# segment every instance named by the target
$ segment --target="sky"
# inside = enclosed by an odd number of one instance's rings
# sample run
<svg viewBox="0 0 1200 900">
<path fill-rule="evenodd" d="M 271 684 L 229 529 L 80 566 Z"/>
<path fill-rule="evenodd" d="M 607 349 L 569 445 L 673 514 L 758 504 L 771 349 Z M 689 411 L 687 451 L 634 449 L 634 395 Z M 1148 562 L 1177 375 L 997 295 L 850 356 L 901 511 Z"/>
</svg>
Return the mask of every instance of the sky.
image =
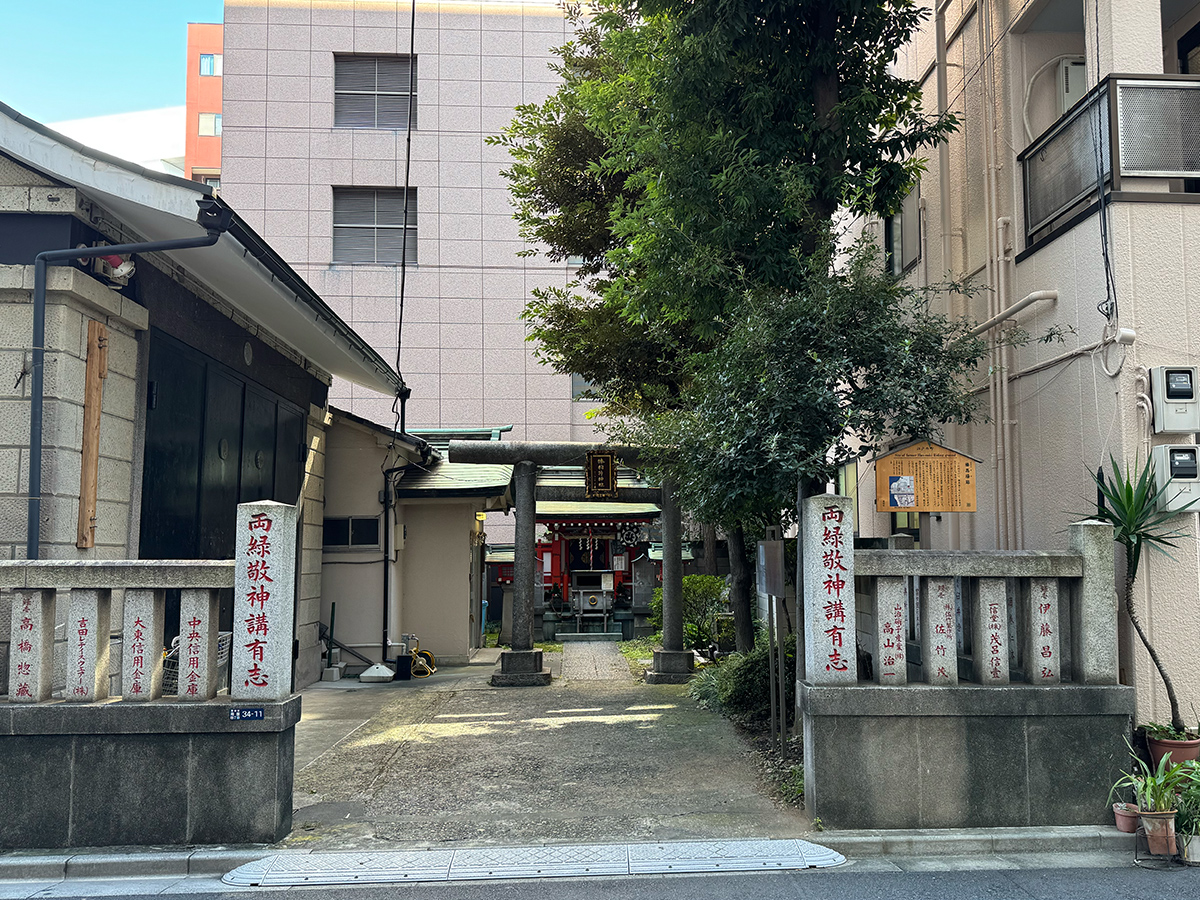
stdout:
<svg viewBox="0 0 1200 900">
<path fill-rule="evenodd" d="M 35 120 L 44 123 L 184 105 L 185 99 L 187 22 L 222 22 L 224 0 L 0 0 L 4 13 L 4 27 L 0 31 L 0 101 Z"/>
</svg>

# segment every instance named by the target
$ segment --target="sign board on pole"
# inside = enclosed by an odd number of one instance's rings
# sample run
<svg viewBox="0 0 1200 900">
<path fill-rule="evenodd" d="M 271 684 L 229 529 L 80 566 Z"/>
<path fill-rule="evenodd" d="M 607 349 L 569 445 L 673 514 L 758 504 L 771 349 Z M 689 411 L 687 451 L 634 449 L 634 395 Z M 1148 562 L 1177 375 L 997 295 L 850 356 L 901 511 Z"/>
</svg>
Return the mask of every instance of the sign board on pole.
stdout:
<svg viewBox="0 0 1200 900">
<path fill-rule="evenodd" d="M 876 509 L 881 512 L 976 512 L 977 459 L 927 441 L 922 441 L 875 457 Z"/>
<path fill-rule="evenodd" d="M 770 596 L 781 597 L 785 595 L 784 551 L 783 541 L 760 541 L 758 544 L 756 574 L 757 588 L 758 592 Z"/>
</svg>

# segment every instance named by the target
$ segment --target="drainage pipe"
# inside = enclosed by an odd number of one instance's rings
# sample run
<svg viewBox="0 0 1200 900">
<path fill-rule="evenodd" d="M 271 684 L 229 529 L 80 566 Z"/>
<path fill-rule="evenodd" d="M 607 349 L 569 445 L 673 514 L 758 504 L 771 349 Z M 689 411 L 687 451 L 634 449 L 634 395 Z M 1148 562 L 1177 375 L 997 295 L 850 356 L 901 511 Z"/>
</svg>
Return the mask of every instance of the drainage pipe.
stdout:
<svg viewBox="0 0 1200 900">
<path fill-rule="evenodd" d="M 943 139 L 938 145 L 940 235 L 943 276 L 954 269 L 951 257 L 951 198 L 949 178 L 950 172 L 950 161 L 948 141 Z M 948 93 L 946 24 L 945 17 L 950 0 L 944 0 L 938 7 L 936 14 L 937 104 L 939 120 L 948 113 Z"/>
<path fill-rule="evenodd" d="M 1058 300 L 1058 290 L 1042 290 L 1033 292 L 986 321 L 974 327 L 970 333 L 974 336 L 980 335 L 1013 316 L 1036 302 L 1044 300 Z"/>
<path fill-rule="evenodd" d="M 215 201 L 206 198 L 198 201 L 201 209 L 196 220 L 208 230 L 204 236 L 169 240 L 44 251 L 36 255 L 34 262 L 35 269 L 32 350 L 29 488 L 26 559 L 38 560 L 40 552 L 40 528 L 44 387 L 45 322 L 47 267 L 79 259 L 89 259 L 104 256 L 199 248 L 214 245 L 229 226 L 232 211 L 218 208 Z"/>
</svg>

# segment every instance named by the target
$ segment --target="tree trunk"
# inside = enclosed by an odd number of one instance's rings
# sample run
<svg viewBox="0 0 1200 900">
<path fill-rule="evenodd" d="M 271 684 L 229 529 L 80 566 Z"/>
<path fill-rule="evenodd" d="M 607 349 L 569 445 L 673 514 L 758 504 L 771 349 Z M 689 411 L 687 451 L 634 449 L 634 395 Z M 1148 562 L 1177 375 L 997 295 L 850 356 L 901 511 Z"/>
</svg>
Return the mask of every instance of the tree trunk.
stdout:
<svg viewBox="0 0 1200 900">
<path fill-rule="evenodd" d="M 730 589 L 730 603 L 733 611 L 736 647 L 739 652 L 747 652 L 754 647 L 755 637 L 750 576 L 750 561 L 747 555 L 744 529 L 740 525 L 727 533 L 727 542 L 729 553 L 731 582 Z"/>
<path fill-rule="evenodd" d="M 701 574 L 712 576 L 718 576 L 717 549 L 717 538 L 715 525 L 709 524 L 702 524 L 701 528 L 703 544 L 703 563 L 701 567 Z"/>
<path fill-rule="evenodd" d="M 1171 711 L 1172 728 L 1179 732 L 1186 734 L 1186 729 L 1174 688 L 1173 683 L 1167 673 L 1163 664 L 1144 631 L 1134 607 L 1133 598 L 1133 590 L 1136 574 L 1136 567 L 1132 574 L 1126 576 L 1125 593 L 1125 608 L 1128 616 L 1138 636 L 1156 667 L 1165 687 L 1169 702 Z"/>
</svg>

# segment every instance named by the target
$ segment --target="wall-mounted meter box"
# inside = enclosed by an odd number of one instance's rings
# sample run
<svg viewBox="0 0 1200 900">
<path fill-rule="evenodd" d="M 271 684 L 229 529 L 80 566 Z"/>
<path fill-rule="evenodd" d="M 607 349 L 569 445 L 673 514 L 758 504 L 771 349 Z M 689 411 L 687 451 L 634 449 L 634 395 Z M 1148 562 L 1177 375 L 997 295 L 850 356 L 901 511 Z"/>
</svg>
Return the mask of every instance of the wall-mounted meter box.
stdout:
<svg viewBox="0 0 1200 900">
<path fill-rule="evenodd" d="M 1152 447 L 1152 459 L 1154 463 L 1156 486 L 1160 488 L 1167 484 L 1167 489 L 1158 502 L 1161 511 L 1181 511 L 1191 503 L 1200 500 L 1200 445 L 1165 445 Z M 1200 511 L 1200 503 L 1191 507 L 1189 511 Z"/>
<path fill-rule="evenodd" d="M 1200 385 L 1198 381 L 1198 369 L 1194 366 L 1163 366 L 1150 368 L 1154 424 L 1154 433 L 1191 433 L 1200 432 Z"/>
</svg>

